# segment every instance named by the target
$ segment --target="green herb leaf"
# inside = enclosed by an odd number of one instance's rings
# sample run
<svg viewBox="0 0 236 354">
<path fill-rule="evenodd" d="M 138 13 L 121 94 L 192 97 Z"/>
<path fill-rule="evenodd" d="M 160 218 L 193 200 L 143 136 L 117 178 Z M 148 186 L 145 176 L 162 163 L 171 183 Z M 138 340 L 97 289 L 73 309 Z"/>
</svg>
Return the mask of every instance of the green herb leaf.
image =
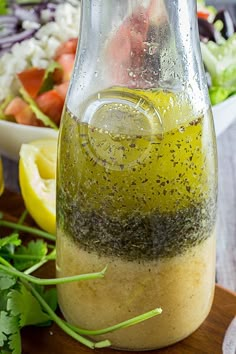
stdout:
<svg viewBox="0 0 236 354">
<path fill-rule="evenodd" d="M 44 292 L 42 293 L 44 294 L 42 294 L 45 301 L 46 301 L 53 311 L 55 311 L 57 308 L 58 301 L 57 300 L 57 292 L 56 288 L 52 288 Z"/>
<path fill-rule="evenodd" d="M 38 119 L 42 121 L 45 125 L 50 127 L 56 130 L 58 130 L 58 126 L 46 115 L 42 112 L 36 104 L 35 102 L 23 88 L 22 87 L 19 91 L 23 98 L 29 105 L 31 109 L 35 114 Z"/>
<path fill-rule="evenodd" d="M 37 262 L 41 261 L 46 255 L 48 250 L 47 249 L 47 245 L 44 241 L 40 240 L 35 240 L 37 241 L 31 241 L 26 245 L 28 246 L 21 246 L 17 248 L 15 252 L 15 256 L 22 256 L 22 258 L 15 258 L 14 261 L 14 266 L 19 270 L 23 270 L 28 268 L 32 266 Z M 28 256 L 24 258 L 24 256 Z M 32 259 L 29 258 L 32 257 Z"/>
<path fill-rule="evenodd" d="M 26 289 L 24 285 L 20 282 L 20 289 L 18 290 L 13 289 L 9 292 L 8 297 L 7 310 L 10 311 L 11 315 L 17 316 L 18 314 L 20 319 L 19 322 L 20 328 L 29 325 L 35 325 L 43 323 L 49 321 L 50 317 L 43 311 L 39 303 L 29 290 Z"/>
<path fill-rule="evenodd" d="M 54 83 L 53 74 L 56 69 L 61 69 L 61 65 L 57 62 L 56 61 L 52 61 L 47 68 L 44 76 L 43 83 L 43 84 L 40 90 L 40 93 L 43 93 L 52 89 L 54 85 Z"/>
<path fill-rule="evenodd" d="M 18 330 L 18 321 L 17 317 L 11 315 L 5 311 L 1 311 L 0 314 L 0 347 L 4 345 L 4 341 L 5 343 L 8 339 L 7 335 L 10 335 L 16 333 Z"/>
<path fill-rule="evenodd" d="M 6 246 L 6 245 L 10 245 L 19 246 L 21 243 L 21 239 L 20 241 L 18 233 L 14 233 L 10 235 L 2 238 L 0 238 L 0 249 Z"/>
<path fill-rule="evenodd" d="M 0 270 L 0 291 L 5 290 L 11 288 L 14 284 L 15 286 L 16 280 L 16 278 L 15 277 L 10 275 L 5 272 Z"/>
<path fill-rule="evenodd" d="M 20 354 L 22 353 L 21 348 L 21 339 L 20 332 L 18 329 L 18 331 L 10 335 L 8 340 L 8 344 L 12 354 Z"/>
<path fill-rule="evenodd" d="M 7 302 L 8 300 L 7 296 L 9 291 L 8 289 L 4 290 L 1 290 L 0 292 L 1 296 L 0 297 L 0 312 L 3 311 L 5 311 L 7 307 Z"/>
</svg>

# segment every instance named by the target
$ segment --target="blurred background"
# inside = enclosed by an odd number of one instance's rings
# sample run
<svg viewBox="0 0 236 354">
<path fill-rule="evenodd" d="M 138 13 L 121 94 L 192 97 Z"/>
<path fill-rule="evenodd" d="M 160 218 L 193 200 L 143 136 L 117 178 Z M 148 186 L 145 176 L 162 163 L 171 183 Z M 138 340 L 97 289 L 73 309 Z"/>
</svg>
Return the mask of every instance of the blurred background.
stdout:
<svg viewBox="0 0 236 354">
<path fill-rule="evenodd" d="M 214 5 L 216 8 L 221 9 L 223 7 L 227 7 L 227 8 L 230 12 L 232 16 L 236 19 L 236 0 L 229 0 L 225 1 L 216 0 L 212 1 L 207 1 L 206 3 L 209 5 Z"/>
</svg>

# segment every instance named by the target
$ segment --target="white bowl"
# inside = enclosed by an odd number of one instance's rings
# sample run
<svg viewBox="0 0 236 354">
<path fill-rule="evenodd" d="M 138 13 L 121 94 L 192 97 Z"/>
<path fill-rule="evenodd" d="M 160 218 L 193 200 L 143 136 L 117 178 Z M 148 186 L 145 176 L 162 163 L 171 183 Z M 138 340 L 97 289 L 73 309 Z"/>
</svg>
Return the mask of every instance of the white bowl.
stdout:
<svg viewBox="0 0 236 354">
<path fill-rule="evenodd" d="M 18 124 L 11 122 L 0 120 L 0 155 L 1 155 L 13 160 L 18 161 L 20 148 L 23 143 L 27 143 L 35 140 L 47 138 L 57 138 L 58 134 L 56 130 L 49 128 L 43 128 Z"/>
<path fill-rule="evenodd" d="M 216 135 L 217 137 L 225 131 L 233 122 L 236 118 L 236 95 L 229 98 L 223 102 L 217 105 L 213 106 L 212 111 L 213 109 L 213 114 L 215 127 Z"/>
<path fill-rule="evenodd" d="M 30 126 L 22 125 L 6 121 L 0 120 L 0 155 L 4 156 L 17 161 L 19 158 L 19 153 L 21 145 L 28 142 L 39 139 L 50 138 L 54 138 L 58 136 L 58 132 L 50 128 L 42 128 Z M 236 96 L 233 96 L 225 101 L 213 107 L 213 114 L 215 126 L 216 134 L 217 137 L 225 131 L 236 118 Z"/>
</svg>

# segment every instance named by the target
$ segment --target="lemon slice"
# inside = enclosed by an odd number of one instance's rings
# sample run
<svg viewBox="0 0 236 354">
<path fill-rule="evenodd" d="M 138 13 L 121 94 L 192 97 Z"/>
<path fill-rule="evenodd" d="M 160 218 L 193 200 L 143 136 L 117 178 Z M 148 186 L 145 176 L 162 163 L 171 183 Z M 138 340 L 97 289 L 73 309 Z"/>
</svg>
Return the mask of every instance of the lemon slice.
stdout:
<svg viewBox="0 0 236 354">
<path fill-rule="evenodd" d="M 38 225 L 44 230 L 55 235 L 56 227 L 56 166 L 57 144 L 57 139 L 46 139 L 44 140 L 40 140 L 27 144 L 23 144 L 20 151 L 19 174 L 19 178 L 22 195 L 27 209 Z"/>
</svg>

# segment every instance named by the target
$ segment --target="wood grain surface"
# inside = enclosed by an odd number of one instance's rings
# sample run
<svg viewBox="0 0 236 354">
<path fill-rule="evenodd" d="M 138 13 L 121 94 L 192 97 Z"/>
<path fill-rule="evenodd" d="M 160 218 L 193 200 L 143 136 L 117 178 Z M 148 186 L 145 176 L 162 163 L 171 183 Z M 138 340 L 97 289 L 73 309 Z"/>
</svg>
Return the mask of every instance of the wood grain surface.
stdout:
<svg viewBox="0 0 236 354">
<path fill-rule="evenodd" d="M 190 336 L 184 340 L 170 347 L 151 352 L 155 354 L 219 354 L 223 353 L 222 347 L 226 331 L 236 314 L 236 294 L 232 292 L 228 291 L 217 285 L 216 288 L 214 302 L 210 313 L 208 317 L 201 327 Z M 90 354 L 94 353 L 107 354 L 124 354 L 130 352 L 108 349 L 101 349 L 91 350 L 81 345 L 68 336 L 54 324 L 52 326 L 43 328 L 35 327 L 28 327 L 22 331 L 22 340 L 23 354 Z M 23 201 L 20 195 L 6 190 L 0 200 L 0 211 L 4 212 L 5 218 L 16 222 L 24 209 Z M 39 276 L 50 277 L 54 276 L 54 264 L 50 263 L 40 271 Z M 34 225 L 33 221 L 29 216 L 26 220 L 27 224 Z M 230 354 L 225 351 L 224 354 Z"/>
</svg>

